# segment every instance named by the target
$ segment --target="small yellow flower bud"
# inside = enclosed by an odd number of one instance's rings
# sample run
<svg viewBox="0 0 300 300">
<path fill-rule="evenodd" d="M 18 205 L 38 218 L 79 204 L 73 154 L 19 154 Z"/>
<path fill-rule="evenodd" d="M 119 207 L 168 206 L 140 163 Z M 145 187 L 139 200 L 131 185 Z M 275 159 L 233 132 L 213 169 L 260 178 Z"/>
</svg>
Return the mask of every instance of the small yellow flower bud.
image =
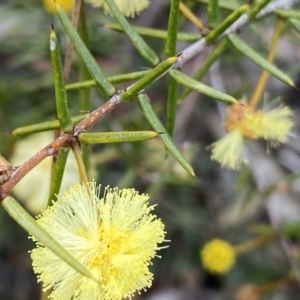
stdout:
<svg viewBox="0 0 300 300">
<path fill-rule="evenodd" d="M 209 272 L 213 274 L 219 274 L 219 275 L 227 273 L 231 269 L 235 262 L 236 256 L 235 250 L 232 245 L 225 241 L 220 239 L 215 239 L 210 242 L 206 244 L 200 252 L 200 256 L 204 267 Z"/>
<path fill-rule="evenodd" d="M 54 14 L 56 13 L 55 3 L 56 2 L 58 4 L 65 10 L 69 13 L 71 12 L 74 5 L 74 0 L 55 0 L 56 1 L 52 0 L 43 0 L 44 4 L 44 5 L 46 9 L 49 13 Z"/>
</svg>

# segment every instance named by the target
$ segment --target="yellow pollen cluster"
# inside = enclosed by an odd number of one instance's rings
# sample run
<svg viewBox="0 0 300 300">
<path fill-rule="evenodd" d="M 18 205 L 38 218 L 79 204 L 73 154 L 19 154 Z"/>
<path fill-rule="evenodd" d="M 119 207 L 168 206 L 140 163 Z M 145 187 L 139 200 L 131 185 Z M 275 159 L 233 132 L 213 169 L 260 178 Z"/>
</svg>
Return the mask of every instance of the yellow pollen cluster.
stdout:
<svg viewBox="0 0 300 300">
<path fill-rule="evenodd" d="M 227 242 L 220 239 L 215 239 L 210 242 L 206 244 L 200 252 L 200 256 L 204 267 L 207 271 L 213 274 L 225 274 L 231 269 L 235 262 L 236 258 L 236 254 L 234 248 Z"/>
<path fill-rule="evenodd" d="M 56 0 L 55 1 L 53 0 L 43 0 L 44 4 L 45 7 L 48 12 L 54 14 L 56 13 L 55 3 L 55 2 L 58 4 L 65 10 L 69 13 L 71 12 L 74 5 L 74 0 Z"/>
<path fill-rule="evenodd" d="M 122 189 L 122 190 L 106 188 L 104 197 L 99 199 L 99 191 L 94 182 L 86 185 L 82 184 L 76 184 L 68 191 L 58 196 L 58 201 L 54 203 L 52 207 L 48 207 L 38 219 L 38 223 L 46 230 L 75 258 L 89 270 L 97 281 L 86 277 L 71 267 L 32 237 L 38 246 L 31 253 L 34 271 L 38 274 L 38 279 L 43 282 L 44 290 L 52 289 L 49 299 L 104 300 L 119 300 L 132 297 L 135 292 L 143 290 L 151 286 L 153 276 L 149 270 L 150 261 L 159 249 L 158 245 L 164 241 L 164 227 L 161 221 L 152 214 L 153 206 L 149 206 L 148 201 L 149 197 L 145 194 L 140 195 L 133 189 Z"/>
<path fill-rule="evenodd" d="M 234 104 L 227 109 L 227 118 L 224 124 L 225 129 L 228 131 L 238 130 L 244 138 L 255 139 L 259 137 L 261 128 L 265 121 L 265 114 L 261 111 L 256 111 L 258 112 L 252 111 L 249 107 L 239 104 Z"/>
</svg>

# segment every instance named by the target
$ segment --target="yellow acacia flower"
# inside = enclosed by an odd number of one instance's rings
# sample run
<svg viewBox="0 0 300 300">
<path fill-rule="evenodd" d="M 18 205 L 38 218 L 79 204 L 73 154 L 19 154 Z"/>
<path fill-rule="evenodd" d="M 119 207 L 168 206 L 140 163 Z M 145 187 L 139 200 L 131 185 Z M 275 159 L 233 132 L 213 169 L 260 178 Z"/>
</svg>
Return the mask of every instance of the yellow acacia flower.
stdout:
<svg viewBox="0 0 300 300">
<path fill-rule="evenodd" d="M 158 244 L 164 242 L 164 224 L 151 213 L 154 207 L 148 204 L 149 195 L 139 194 L 133 189 L 112 189 L 106 186 L 103 198 L 99 199 L 100 187 L 96 187 L 95 181 L 87 184 L 77 184 L 73 186 L 66 192 L 58 196 L 58 201 L 44 211 L 37 222 L 47 231 L 68 251 L 79 261 L 86 266 L 98 281 L 85 277 L 70 266 L 37 241 L 37 247 L 31 253 L 34 271 L 38 274 L 38 279 L 43 282 L 44 290 L 53 289 L 50 299 L 105 300 L 119 300 L 130 297 L 137 291 L 143 290 L 151 286 L 153 276 L 149 270 L 150 259 L 154 257 L 157 250 L 161 249 Z"/>
<path fill-rule="evenodd" d="M 288 136 L 293 126 L 293 113 L 287 106 L 280 106 L 272 110 L 266 112 L 262 111 L 254 111 L 249 107 L 248 107 L 239 103 L 229 107 L 227 111 L 227 117 L 224 123 L 224 127 L 228 132 L 228 134 L 220 140 L 211 145 L 212 152 L 211 159 L 219 162 L 222 167 L 226 167 L 230 169 L 238 169 L 242 164 L 247 163 L 247 159 L 243 155 L 243 144 L 246 139 L 257 139 L 261 138 L 270 142 L 272 146 L 276 146 L 280 143 L 286 142 Z"/>
<path fill-rule="evenodd" d="M 149 5 L 149 0 L 115 0 L 115 4 L 116 4 L 123 15 L 127 17 L 132 17 L 132 18 L 136 15 L 134 14 L 139 14 L 142 10 L 146 9 Z M 88 3 L 95 7 L 103 7 L 104 9 L 105 13 L 110 13 L 109 9 L 107 5 L 104 0 L 84 0 Z"/>
<path fill-rule="evenodd" d="M 217 274 L 219 275 L 227 273 L 231 269 L 235 262 L 236 258 L 236 254 L 234 249 L 232 245 L 225 241 L 220 239 L 214 239 L 205 245 L 203 249 L 200 252 L 200 257 L 202 261 L 204 268 L 209 272 L 213 274 Z"/>
<path fill-rule="evenodd" d="M 68 12 L 70 13 L 72 11 L 74 4 L 74 0 L 55 0 L 56 1 L 52 0 L 43 0 L 44 5 L 46 10 L 50 13 L 55 14 L 56 12 L 55 3 L 56 2 L 58 4 Z"/>
</svg>

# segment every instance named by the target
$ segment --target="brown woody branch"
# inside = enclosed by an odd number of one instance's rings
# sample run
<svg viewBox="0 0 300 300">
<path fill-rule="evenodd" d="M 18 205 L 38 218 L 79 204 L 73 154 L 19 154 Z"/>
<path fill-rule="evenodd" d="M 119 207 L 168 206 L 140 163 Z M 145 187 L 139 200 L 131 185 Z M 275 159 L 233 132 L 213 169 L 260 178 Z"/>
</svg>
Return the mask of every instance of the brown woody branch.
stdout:
<svg viewBox="0 0 300 300">
<path fill-rule="evenodd" d="M 102 118 L 107 114 L 116 108 L 121 102 L 119 94 L 115 94 L 112 98 L 100 107 L 92 112 L 88 117 L 79 123 L 75 126 L 72 132 L 67 133 L 63 133 L 63 134 L 41 150 L 26 162 L 20 166 L 13 169 L 13 171 L 7 181 L 0 186 L 0 201 L 1 201 L 10 194 L 11 191 L 20 180 L 37 165 L 48 156 L 52 156 L 56 154 L 58 150 L 62 147 L 70 147 L 78 142 L 78 137 L 80 133 L 85 131 L 92 127 Z"/>
</svg>

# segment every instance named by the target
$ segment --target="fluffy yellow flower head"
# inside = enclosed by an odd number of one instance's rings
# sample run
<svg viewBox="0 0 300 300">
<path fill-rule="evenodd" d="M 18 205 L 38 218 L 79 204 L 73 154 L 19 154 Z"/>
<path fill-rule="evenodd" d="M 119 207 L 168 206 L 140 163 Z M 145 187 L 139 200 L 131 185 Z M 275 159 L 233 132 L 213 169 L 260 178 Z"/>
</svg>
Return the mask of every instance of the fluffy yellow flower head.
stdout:
<svg viewBox="0 0 300 300">
<path fill-rule="evenodd" d="M 142 10 L 146 9 L 149 5 L 149 0 L 115 0 L 115 3 L 123 15 L 127 17 L 132 17 L 132 18 L 136 15 L 134 14 L 139 14 Z M 84 0 L 88 3 L 95 7 L 103 7 L 105 12 L 106 13 L 110 13 L 110 11 L 107 5 L 104 0 Z"/>
<path fill-rule="evenodd" d="M 234 248 L 227 242 L 220 239 L 215 239 L 210 242 L 206 244 L 202 250 L 200 251 L 200 255 L 204 268 L 208 270 L 211 274 L 224 274 L 228 272 L 232 267 L 235 263 L 236 255 Z"/>
<path fill-rule="evenodd" d="M 231 169 L 237 169 L 243 164 L 247 162 L 246 158 L 243 155 L 243 144 L 244 140 L 242 135 L 239 130 L 233 130 L 226 135 L 220 140 L 212 145 L 212 152 L 211 159 L 219 162 L 222 166 Z"/>
<path fill-rule="evenodd" d="M 31 253 L 34 271 L 38 274 L 38 279 L 43 282 L 44 290 L 53 289 L 50 299 L 105 300 L 119 300 L 132 296 L 135 291 L 139 291 L 151 286 L 153 276 L 148 269 L 151 260 L 159 248 L 158 244 L 163 242 L 165 233 L 163 223 L 151 213 L 154 207 L 148 205 L 149 196 L 139 194 L 133 189 L 111 189 L 106 186 L 103 198 L 99 198 L 100 188 L 94 182 L 86 184 L 76 184 L 63 194 L 58 196 L 58 200 L 52 207 L 48 207 L 38 219 L 38 223 L 52 235 L 61 245 L 90 270 L 98 282 L 86 277 L 79 273 L 36 240 L 37 246 Z"/>
<path fill-rule="evenodd" d="M 56 1 L 52 0 L 43 0 L 44 4 L 45 7 L 48 12 L 54 14 L 56 13 L 55 3 L 56 2 L 58 4 L 65 10 L 70 13 L 72 11 L 74 4 L 74 0 L 55 0 Z"/>
<path fill-rule="evenodd" d="M 228 133 L 225 137 L 212 145 L 212 154 L 211 159 L 220 162 L 222 167 L 226 167 L 230 169 L 238 169 L 242 164 L 247 162 L 246 158 L 243 155 L 243 144 L 245 139 L 257 139 L 262 138 L 271 142 L 271 146 L 276 146 L 280 143 L 286 142 L 287 137 L 293 126 L 293 112 L 288 107 L 282 106 L 276 108 L 270 111 L 265 112 L 261 111 L 254 111 L 249 107 L 248 107 L 239 103 L 228 107 L 227 113 L 227 117 L 224 123 L 224 126 Z"/>
</svg>

